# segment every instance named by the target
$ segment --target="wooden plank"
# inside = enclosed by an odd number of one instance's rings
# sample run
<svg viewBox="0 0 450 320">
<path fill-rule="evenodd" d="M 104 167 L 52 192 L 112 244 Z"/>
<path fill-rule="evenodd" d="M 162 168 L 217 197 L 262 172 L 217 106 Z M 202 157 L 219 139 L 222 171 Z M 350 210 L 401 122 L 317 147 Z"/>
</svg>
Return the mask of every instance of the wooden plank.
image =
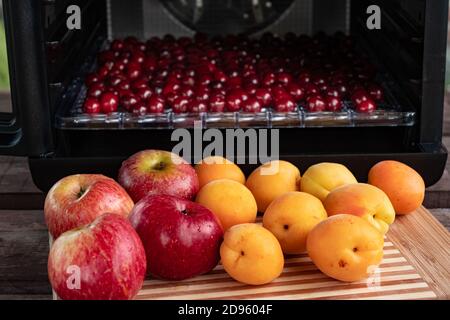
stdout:
<svg viewBox="0 0 450 320">
<path fill-rule="evenodd" d="M 31 174 L 29 169 L 28 162 L 27 158 L 19 157 L 6 157 L 2 156 L 0 159 L 0 194 L 5 193 L 40 193 L 40 191 L 33 183 Z"/>
<path fill-rule="evenodd" d="M 45 225 L 43 211 L 0 211 L 0 295 L 51 295 L 51 289 L 48 280 L 47 272 L 48 242 L 48 231 Z"/>
<path fill-rule="evenodd" d="M 426 209 L 422 208 L 413 214 L 398 217 L 395 222 L 391 227 L 389 233 L 389 238 L 423 277 L 426 282 L 431 286 L 440 299 L 450 299 L 450 234 Z"/>
<path fill-rule="evenodd" d="M 450 231 L 450 208 L 441 208 L 439 209 L 431 209 L 429 210 L 432 214 L 446 229 Z"/>
</svg>

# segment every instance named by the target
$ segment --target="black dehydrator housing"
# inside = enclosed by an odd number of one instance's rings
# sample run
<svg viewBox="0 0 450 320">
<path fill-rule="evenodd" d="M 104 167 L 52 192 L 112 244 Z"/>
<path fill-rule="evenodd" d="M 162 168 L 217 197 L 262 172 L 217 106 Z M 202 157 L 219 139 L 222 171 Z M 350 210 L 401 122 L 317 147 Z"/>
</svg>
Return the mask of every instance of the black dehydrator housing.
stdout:
<svg viewBox="0 0 450 320">
<path fill-rule="evenodd" d="M 266 21 L 248 26 L 244 22 L 217 18 L 221 13 L 213 10 L 210 16 L 195 24 L 191 18 L 192 8 L 177 10 L 181 2 L 193 6 L 199 1 L 119 0 L 3 0 L 4 14 L 7 37 L 13 107 L 13 114 L 0 114 L 0 154 L 28 156 L 35 184 L 44 191 L 63 176 L 76 173 L 103 173 L 115 178 L 122 160 L 141 149 L 154 148 L 170 150 L 176 142 L 171 142 L 171 134 L 176 127 L 190 128 L 189 119 L 182 119 L 178 122 L 171 116 L 164 120 L 149 117 L 144 119 L 119 115 L 115 118 L 90 118 L 75 112 L 83 94 L 83 77 L 94 66 L 96 54 L 109 40 L 131 35 L 142 39 L 172 33 L 177 36 L 191 35 L 196 31 L 209 31 L 215 34 L 246 30 L 256 36 L 265 31 L 314 34 L 320 31 L 328 33 L 343 32 L 352 36 L 360 49 L 371 58 L 381 71 L 383 86 L 389 94 L 390 111 L 369 116 L 347 113 L 340 118 L 335 115 L 316 116 L 299 111 L 298 118 L 277 120 L 276 115 L 269 114 L 263 122 L 246 122 L 243 116 L 233 115 L 227 124 L 218 125 L 207 115 L 196 116 L 204 125 L 204 130 L 213 127 L 220 129 L 246 127 L 280 131 L 280 157 L 293 162 L 303 171 L 312 164 L 324 161 L 344 163 L 353 171 L 359 180 L 364 181 L 371 166 L 380 160 L 395 159 L 411 165 L 421 173 L 428 186 L 437 183 L 444 170 L 447 153 L 441 142 L 442 138 L 444 87 L 448 10 L 448 0 L 335 0 L 256 1 L 271 10 Z M 81 8 L 82 30 L 68 30 L 66 23 L 68 16 L 67 7 L 75 4 Z M 371 5 L 378 5 L 381 10 L 381 30 L 371 30 L 366 27 L 367 9 Z M 255 1 L 231 1 L 244 13 Z M 250 171 L 255 165 L 245 165 L 245 171 Z"/>
</svg>

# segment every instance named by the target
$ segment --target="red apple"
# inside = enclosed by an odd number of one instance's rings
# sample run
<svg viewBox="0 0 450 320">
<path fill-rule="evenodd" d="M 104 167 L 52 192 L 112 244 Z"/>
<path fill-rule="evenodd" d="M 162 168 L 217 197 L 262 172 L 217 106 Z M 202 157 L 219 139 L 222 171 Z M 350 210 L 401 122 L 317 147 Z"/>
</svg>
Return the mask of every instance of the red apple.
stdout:
<svg viewBox="0 0 450 320">
<path fill-rule="evenodd" d="M 144 247 L 138 235 L 126 218 L 113 214 L 106 214 L 99 217 L 92 223 L 83 227 L 69 231 L 61 235 L 52 245 L 48 260 L 48 274 L 51 285 L 60 298 L 66 300 L 125 300 L 134 298 L 142 286 L 146 272 L 146 259 Z"/>
<path fill-rule="evenodd" d="M 144 150 L 132 156 L 123 163 L 119 172 L 118 181 L 136 202 L 148 195 L 161 194 L 171 195 L 186 199 L 191 199 L 195 196 L 199 189 L 199 181 L 194 168 L 183 159 L 177 155 L 167 151 L 151 150 Z"/>
<path fill-rule="evenodd" d="M 141 239 L 145 249 L 147 260 L 147 272 L 155 277 L 168 280 L 182 280 L 209 272 L 216 266 L 219 260 L 219 251 L 223 236 L 223 231 L 219 221 L 211 211 L 204 207 L 188 200 L 166 195 L 156 195 L 144 198 L 134 208 L 130 217 L 131 223 L 135 228 Z"/>
<path fill-rule="evenodd" d="M 90 223 L 99 216 L 105 213 L 112 213 L 127 217 L 133 208 L 134 204 L 131 198 L 119 184 L 112 179 L 102 175 L 88 174 L 65 177 L 54 185 L 49 192 L 46 198 L 44 206 L 44 212 L 47 225 L 52 236 L 56 238 L 63 233 L 67 231 L 84 225 Z"/>
</svg>

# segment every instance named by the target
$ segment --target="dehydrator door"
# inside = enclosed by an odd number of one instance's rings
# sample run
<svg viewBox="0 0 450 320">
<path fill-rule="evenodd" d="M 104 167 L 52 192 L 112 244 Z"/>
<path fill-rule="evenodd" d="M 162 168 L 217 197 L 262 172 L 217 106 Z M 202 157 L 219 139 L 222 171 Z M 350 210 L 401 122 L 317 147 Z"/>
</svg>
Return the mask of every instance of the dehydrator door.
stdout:
<svg viewBox="0 0 450 320">
<path fill-rule="evenodd" d="M 244 33 L 251 33 L 259 31 L 265 28 L 279 19 L 293 4 L 295 0 L 281 0 L 277 1 L 265 0 L 228 0 L 224 1 L 208 0 L 170 0 L 161 2 L 173 16 L 190 29 L 199 32 L 210 34 L 222 34 L 231 33 L 235 34 Z"/>
<path fill-rule="evenodd" d="M 40 156 L 49 153 L 52 149 L 51 116 L 47 104 L 46 96 L 45 65 L 41 62 L 45 61 L 42 48 L 43 40 L 40 25 L 40 13 L 42 9 L 42 1 L 23 1 L 3 0 L 3 10 L 8 52 L 12 102 L 12 113 L 6 114 L 0 114 L 0 155 Z"/>
</svg>

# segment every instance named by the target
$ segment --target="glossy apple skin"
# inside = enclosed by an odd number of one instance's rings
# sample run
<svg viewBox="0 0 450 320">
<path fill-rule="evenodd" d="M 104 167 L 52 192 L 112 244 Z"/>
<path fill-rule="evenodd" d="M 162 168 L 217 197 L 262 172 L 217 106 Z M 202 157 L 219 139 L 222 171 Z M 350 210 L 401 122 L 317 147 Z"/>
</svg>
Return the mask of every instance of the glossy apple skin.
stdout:
<svg viewBox="0 0 450 320">
<path fill-rule="evenodd" d="M 64 300 L 126 300 L 134 298 L 142 286 L 146 273 L 146 257 L 144 248 L 138 235 L 126 218 L 113 214 L 106 214 L 99 217 L 91 224 L 81 228 L 69 231 L 61 235 L 53 244 L 50 251 L 48 261 L 48 273 L 50 282 L 58 297 Z M 79 268 L 80 284 L 79 289 L 73 287 L 76 282 L 72 279 L 75 274 L 71 269 L 74 265 Z"/>
<path fill-rule="evenodd" d="M 147 260 L 147 272 L 155 277 L 168 280 L 182 280 L 206 273 L 212 270 L 219 262 L 219 252 L 223 237 L 223 231 L 220 223 L 212 212 L 206 208 L 191 201 L 171 196 L 160 195 L 144 197 L 134 208 L 130 216 L 131 223 L 139 235 L 145 248 Z"/>
<path fill-rule="evenodd" d="M 171 152 L 155 150 L 144 150 L 132 156 L 123 162 L 119 171 L 118 180 L 135 202 L 136 202 L 148 195 L 162 194 L 175 196 L 186 199 L 191 199 L 195 196 L 199 189 L 199 181 L 196 173 L 193 167 L 183 159 Z"/>
<path fill-rule="evenodd" d="M 49 192 L 45 200 L 44 209 L 45 219 L 51 235 L 56 239 L 63 233 L 67 231 L 84 225 L 90 223 L 99 216 L 105 213 L 113 213 L 121 216 L 128 217 L 134 205 L 133 201 L 123 188 L 114 180 L 102 175 L 90 174 L 83 174 L 65 177 L 56 183 Z"/>
</svg>

